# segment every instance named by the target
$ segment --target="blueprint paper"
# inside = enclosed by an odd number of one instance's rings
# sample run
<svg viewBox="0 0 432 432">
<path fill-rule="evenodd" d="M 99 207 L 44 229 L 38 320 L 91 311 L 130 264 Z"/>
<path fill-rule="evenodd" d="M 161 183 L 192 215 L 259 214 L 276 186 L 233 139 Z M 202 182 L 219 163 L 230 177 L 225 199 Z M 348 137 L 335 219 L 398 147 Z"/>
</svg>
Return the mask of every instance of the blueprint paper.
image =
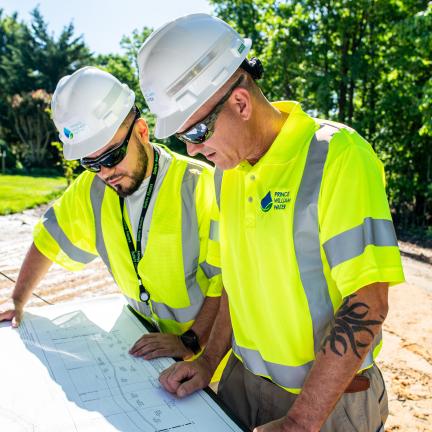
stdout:
<svg viewBox="0 0 432 432">
<path fill-rule="evenodd" d="M 160 372 L 173 363 L 172 359 L 165 358 L 148 361 L 130 356 L 127 351 L 142 334 L 147 332 L 124 304 L 124 300 L 118 295 L 93 300 L 32 309 L 27 312 L 19 330 L 12 329 L 8 323 L 0 325 L 0 370 L 1 375 L 0 398 L 0 431 L 15 432 L 80 432 L 84 431 L 165 432 L 220 432 L 241 430 L 203 390 L 180 401 L 161 388 L 158 379 Z"/>
</svg>

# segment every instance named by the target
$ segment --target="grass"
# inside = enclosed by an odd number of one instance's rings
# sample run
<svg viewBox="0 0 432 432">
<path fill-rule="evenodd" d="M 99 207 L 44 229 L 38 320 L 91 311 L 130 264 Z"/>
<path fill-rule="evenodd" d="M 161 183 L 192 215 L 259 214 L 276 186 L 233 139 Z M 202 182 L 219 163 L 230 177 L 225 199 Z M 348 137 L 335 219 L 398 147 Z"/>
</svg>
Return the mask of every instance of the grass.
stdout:
<svg viewBox="0 0 432 432">
<path fill-rule="evenodd" d="M 38 177 L 19 175 L 0 175 L 0 215 L 20 212 L 26 209 L 33 208 L 39 205 L 47 203 L 60 195 L 66 187 L 66 179 L 62 177 Z"/>
</svg>

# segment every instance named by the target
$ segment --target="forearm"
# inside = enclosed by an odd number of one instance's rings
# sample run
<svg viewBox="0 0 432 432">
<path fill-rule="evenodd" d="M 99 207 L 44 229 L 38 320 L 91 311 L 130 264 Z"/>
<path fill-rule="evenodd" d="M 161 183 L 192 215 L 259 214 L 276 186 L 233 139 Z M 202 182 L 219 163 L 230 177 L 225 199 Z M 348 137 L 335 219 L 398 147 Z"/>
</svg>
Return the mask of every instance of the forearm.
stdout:
<svg viewBox="0 0 432 432">
<path fill-rule="evenodd" d="M 217 315 L 220 303 L 220 297 L 206 297 L 204 301 L 200 311 L 196 317 L 194 323 L 191 328 L 195 332 L 198 337 L 201 348 L 202 347 L 206 346 L 208 340 L 210 335 L 211 329 Z"/>
<path fill-rule="evenodd" d="M 212 369 L 215 370 L 220 362 L 231 347 L 232 330 L 229 312 L 228 298 L 225 290 L 223 290 L 217 315 L 212 328 L 206 349 L 201 357 L 206 360 Z"/>
<path fill-rule="evenodd" d="M 12 298 L 16 306 L 18 305 L 22 307 L 26 304 L 31 296 L 33 291 L 52 265 L 52 261 L 39 252 L 34 243 L 32 243 L 27 253 L 20 270 L 15 287 L 12 294 Z"/>
<path fill-rule="evenodd" d="M 302 392 L 290 410 L 286 418 L 286 425 L 299 425 L 299 430 L 312 431 L 318 431 L 332 411 L 337 402 L 361 366 L 364 359 L 371 348 L 372 343 L 375 337 L 379 332 L 388 310 L 387 299 L 388 283 L 376 283 L 359 290 L 356 294 L 347 298 L 336 314 L 334 324 L 324 339 L 321 352 L 317 356 L 315 363 L 305 382 Z"/>
</svg>

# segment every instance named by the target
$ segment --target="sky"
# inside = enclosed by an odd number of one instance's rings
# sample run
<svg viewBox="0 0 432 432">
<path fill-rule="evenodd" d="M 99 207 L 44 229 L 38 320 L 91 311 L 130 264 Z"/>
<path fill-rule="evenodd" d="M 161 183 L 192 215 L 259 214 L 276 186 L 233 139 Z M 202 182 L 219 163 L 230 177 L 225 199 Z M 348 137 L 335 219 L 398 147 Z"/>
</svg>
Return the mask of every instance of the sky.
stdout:
<svg viewBox="0 0 432 432">
<path fill-rule="evenodd" d="M 86 43 L 92 51 L 98 54 L 115 53 L 121 53 L 120 40 L 123 35 L 130 35 L 134 29 L 140 29 L 145 26 L 150 27 L 154 29 L 175 18 L 189 13 L 200 12 L 212 13 L 212 9 L 207 0 L 38 0 L 0 0 L 0 8 L 8 15 L 14 12 L 18 12 L 18 19 L 27 22 L 31 21 L 29 12 L 38 5 L 41 13 L 48 25 L 49 30 L 58 36 L 63 27 L 73 21 L 76 36 L 83 34 Z"/>
</svg>

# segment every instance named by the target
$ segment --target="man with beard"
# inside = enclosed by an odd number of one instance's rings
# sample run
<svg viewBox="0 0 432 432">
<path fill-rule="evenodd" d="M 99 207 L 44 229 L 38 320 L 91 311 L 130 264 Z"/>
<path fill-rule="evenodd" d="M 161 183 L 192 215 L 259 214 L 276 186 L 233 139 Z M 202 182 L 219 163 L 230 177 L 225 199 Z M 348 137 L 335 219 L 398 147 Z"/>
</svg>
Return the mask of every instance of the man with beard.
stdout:
<svg viewBox="0 0 432 432">
<path fill-rule="evenodd" d="M 23 315 L 23 310 L 34 289 L 54 262 L 70 270 L 78 270 L 100 255 L 130 306 L 161 332 L 144 335 L 130 349 L 130 354 L 148 359 L 163 356 L 187 358 L 199 353 L 206 343 L 218 308 L 221 291 L 221 278 L 218 262 L 217 224 L 211 217 L 215 205 L 212 169 L 207 165 L 174 153 L 163 146 L 150 144 L 148 127 L 135 104 L 135 93 L 111 75 L 94 67 L 85 67 L 59 81 L 52 100 L 52 114 L 62 142 L 65 160 L 79 159 L 85 170 L 43 216 L 34 230 L 34 240 L 23 262 L 12 297 L 14 308 L 0 313 L 0 320 L 12 320 L 13 327 L 19 325 Z"/>
</svg>

